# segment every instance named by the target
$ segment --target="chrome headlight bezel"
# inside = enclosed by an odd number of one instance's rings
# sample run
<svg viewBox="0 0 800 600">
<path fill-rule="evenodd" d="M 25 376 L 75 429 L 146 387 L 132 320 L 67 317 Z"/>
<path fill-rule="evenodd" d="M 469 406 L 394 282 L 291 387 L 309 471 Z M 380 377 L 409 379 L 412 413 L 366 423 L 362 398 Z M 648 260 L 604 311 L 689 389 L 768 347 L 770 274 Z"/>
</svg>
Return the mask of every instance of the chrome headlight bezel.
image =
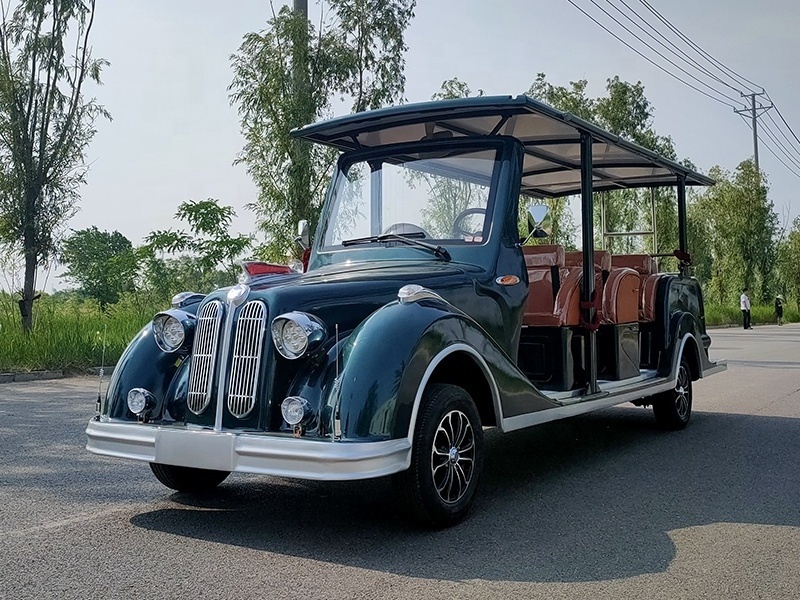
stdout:
<svg viewBox="0 0 800 600">
<path fill-rule="evenodd" d="M 162 351 L 170 353 L 186 350 L 190 347 L 195 327 L 196 317 L 183 311 L 173 309 L 159 313 L 153 318 L 151 325 L 155 342 Z"/>
<path fill-rule="evenodd" d="M 273 319 L 271 326 L 272 340 L 279 354 L 288 360 L 295 360 L 318 348 L 327 337 L 327 330 L 323 322 L 313 315 L 301 312 L 290 312 L 278 316 Z M 296 339 L 291 340 L 290 335 Z"/>
</svg>

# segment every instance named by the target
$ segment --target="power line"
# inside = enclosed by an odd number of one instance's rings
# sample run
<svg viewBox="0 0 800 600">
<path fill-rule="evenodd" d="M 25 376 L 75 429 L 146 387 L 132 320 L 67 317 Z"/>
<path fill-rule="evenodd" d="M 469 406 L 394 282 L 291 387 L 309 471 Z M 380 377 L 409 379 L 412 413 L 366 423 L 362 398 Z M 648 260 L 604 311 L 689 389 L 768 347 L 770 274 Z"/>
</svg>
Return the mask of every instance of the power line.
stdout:
<svg viewBox="0 0 800 600">
<path fill-rule="evenodd" d="M 777 132 L 779 132 L 787 142 L 792 152 L 800 153 L 795 146 L 793 141 L 788 137 L 784 131 L 771 115 L 770 113 L 767 113 L 767 116 L 772 123 L 775 127 Z"/>
<path fill-rule="evenodd" d="M 776 105 L 775 109 L 778 114 L 786 127 L 791 133 L 796 140 L 800 143 L 800 139 L 791 128 L 786 120 Z M 767 93 L 766 96 L 772 103 L 772 100 Z"/>
<path fill-rule="evenodd" d="M 739 114 L 750 113 L 753 125 L 747 124 L 753 132 L 753 154 L 756 167 L 760 169 L 758 158 L 758 142 L 762 141 L 776 158 L 793 173 L 797 174 L 758 133 L 758 117 L 775 106 L 784 126 L 799 144 L 800 139 L 761 86 L 741 75 L 711 55 L 684 34 L 659 12 L 646 0 L 639 0 L 656 18 L 706 62 L 735 84 L 730 84 L 700 64 L 644 18 L 624 0 L 618 0 L 629 12 L 661 38 L 655 37 L 610 0 L 605 0 L 615 11 L 650 39 L 692 69 L 750 100 L 749 107 L 744 101 L 734 98 L 683 68 L 638 35 L 594 0 L 589 0 L 593 6 L 657 56 L 687 76 L 713 92 L 716 96 L 700 89 L 643 53 L 593 16 L 572 0 L 567 0 L 571 5 L 620 42 L 650 63 L 680 82 L 711 99 L 730 107 Z M 798 164 L 793 154 L 797 150 L 780 125 L 768 114 L 774 130 L 764 123 L 764 135 L 768 137 L 790 163 Z M 756 101 L 756 96 L 765 96 L 769 101 L 769 105 Z M 788 148 L 779 138 L 779 134 L 789 143 Z M 719 96 L 737 104 L 732 104 Z"/>
<path fill-rule="evenodd" d="M 712 86 L 698 78 L 680 66 L 657 50 L 655 48 L 632 31 L 602 7 L 596 0 L 589 0 L 591 3 L 619 26 L 641 43 L 661 58 L 686 75 L 717 94 L 734 102 L 739 102 L 739 100 L 728 95 L 718 90 Z M 604 1 L 610 4 L 609 0 Z M 620 9 L 613 7 L 618 11 Z"/>
<path fill-rule="evenodd" d="M 747 88 L 753 93 L 760 91 L 764 91 L 763 87 L 742 76 L 732 69 L 728 67 L 715 58 L 694 42 L 684 34 L 659 12 L 646 0 L 639 0 L 646 8 L 674 33 L 691 47 L 710 64 L 725 75 L 734 81 L 738 79 L 740 84 Z M 757 89 L 754 89 L 747 85 L 749 83 Z"/>
<path fill-rule="evenodd" d="M 729 88 L 740 95 L 744 95 L 743 89 L 731 85 L 704 67 L 700 65 L 693 59 L 689 55 L 643 17 L 624 0 L 618 0 L 626 9 L 660 38 L 660 40 L 637 23 L 610 0 L 606 0 L 607 5 L 608 4 L 646 35 L 657 43 L 666 50 L 683 62 L 708 77 Z M 730 98 L 735 101 L 739 101 L 732 98 Z"/>
<path fill-rule="evenodd" d="M 736 110 L 737 106 L 711 95 L 679 77 L 641 52 L 626 41 L 622 39 L 578 5 L 572 0 L 567 0 L 570 4 L 612 36 L 638 55 L 646 60 L 654 66 L 685 85 L 713 100 Z"/>
<path fill-rule="evenodd" d="M 796 171 L 780 158 L 764 140 L 760 136 L 759 139 L 771 154 L 792 173 L 800 179 L 800 172 Z M 747 121 L 746 117 L 741 115 L 748 127 L 752 129 L 752 127 Z"/>
<path fill-rule="evenodd" d="M 792 152 L 786 148 L 786 147 L 778 138 L 776 132 L 771 129 L 767 124 L 762 122 L 762 130 L 770 139 L 774 143 L 776 148 L 779 148 L 782 155 L 788 160 L 793 163 L 796 167 L 800 168 L 800 159 L 794 156 Z"/>
</svg>

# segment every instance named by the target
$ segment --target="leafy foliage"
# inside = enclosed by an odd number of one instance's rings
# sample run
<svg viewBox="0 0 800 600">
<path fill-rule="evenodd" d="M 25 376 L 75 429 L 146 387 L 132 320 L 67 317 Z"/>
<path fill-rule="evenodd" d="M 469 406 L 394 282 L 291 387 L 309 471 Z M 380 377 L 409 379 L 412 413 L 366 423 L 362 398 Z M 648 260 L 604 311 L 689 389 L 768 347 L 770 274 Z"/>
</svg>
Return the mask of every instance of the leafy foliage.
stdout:
<svg viewBox="0 0 800 600">
<path fill-rule="evenodd" d="M 82 89 L 87 79 L 99 84 L 101 71 L 108 61 L 93 58 L 89 44 L 95 9 L 95 0 L 21 0 L 13 11 L 5 1 L 1 2 L 0 33 L 0 173 L 0 237 L 10 243 L 13 250 L 24 256 L 24 282 L 19 305 L 24 328 L 30 331 L 35 290 L 36 269 L 53 258 L 56 252 L 58 238 L 65 223 L 75 213 L 79 187 L 84 183 L 88 167 L 84 162 L 85 152 L 95 133 L 94 124 L 98 117 L 111 117 L 94 99 L 86 99 Z"/>
<path fill-rule="evenodd" d="M 539 73 L 528 91 L 527 95 L 597 124 L 607 130 L 657 152 L 670 159 L 676 159 L 672 138 L 658 135 L 652 127 L 654 109 L 646 97 L 644 87 L 640 82 L 632 84 L 615 77 L 607 81 L 605 97 L 589 98 L 586 92 L 589 83 L 585 80 L 570 82 L 569 86 L 555 86 L 548 82 L 544 73 Z M 677 247 L 677 220 L 675 195 L 671 189 L 627 190 L 597 193 L 597 205 L 603 207 L 595 213 L 595 244 L 619 253 L 670 251 Z M 656 207 L 656 236 L 658 248 L 653 247 L 652 238 L 645 239 L 627 236 L 603 238 L 601 212 L 604 216 L 606 233 L 653 229 L 653 203 Z M 566 199 L 546 200 L 554 216 L 571 215 Z M 565 232 L 553 237 L 554 243 L 570 245 L 563 237 L 570 239 L 575 233 L 575 225 L 570 223 Z"/>
<path fill-rule="evenodd" d="M 82 294 L 96 300 L 103 311 L 108 305 L 118 302 L 121 294 L 134 289 L 137 266 L 137 261 L 130 240 L 117 231 L 110 233 L 94 227 L 76 231 L 65 240 L 61 253 L 60 260 L 67 268 L 64 277 L 78 284 Z"/>
<path fill-rule="evenodd" d="M 217 199 L 209 199 L 201 201 L 187 201 L 179 205 L 175 215 L 176 219 L 183 220 L 190 226 L 188 230 L 169 229 L 153 231 L 145 239 L 146 244 L 136 251 L 144 266 L 145 281 L 148 288 L 166 298 L 178 291 L 189 290 L 201 291 L 232 284 L 236 279 L 238 271 L 236 261 L 251 249 L 252 237 L 243 235 L 232 236 L 229 232 L 235 212 L 231 206 L 221 206 Z M 174 257 L 165 257 L 168 253 Z"/>
<path fill-rule="evenodd" d="M 269 20 L 267 30 L 246 35 L 240 48 L 232 58 L 234 77 L 230 87 L 232 103 L 238 107 L 245 144 L 237 162 L 245 165 L 259 189 L 258 201 L 251 206 L 268 238 L 266 245 L 258 251 L 263 257 L 278 261 L 285 260 L 287 252 L 297 251 L 292 244 L 296 222 L 304 218 L 315 229 L 323 198 L 323 191 L 336 157 L 334 150 L 291 138 L 288 131 L 332 114 L 332 100 L 337 97 L 350 99 L 352 111 L 372 109 L 401 100 L 405 83 L 403 71 L 405 49 L 404 32 L 412 17 L 416 0 L 329 0 L 320 3 L 321 19 L 318 28 L 311 25 L 305 16 L 284 6 Z"/>
<path fill-rule="evenodd" d="M 754 163 L 751 159 L 741 162 L 733 174 L 718 167 L 712 168 L 710 175 L 717 181 L 716 185 L 698 197 L 696 212 L 704 215 L 706 224 L 704 232 L 710 253 L 711 267 L 710 292 L 718 303 L 734 302 L 743 287 L 750 287 L 760 300 L 766 303 L 771 299 L 774 285 L 774 268 L 776 257 L 777 216 L 769 199 L 767 181 L 763 174 L 757 174 Z"/>
<path fill-rule="evenodd" d="M 790 293 L 794 298 L 797 309 L 800 310 L 800 216 L 793 221 L 792 227 L 787 236 L 777 247 L 777 267 L 779 272 L 782 288 L 778 288 L 785 293 Z"/>
</svg>

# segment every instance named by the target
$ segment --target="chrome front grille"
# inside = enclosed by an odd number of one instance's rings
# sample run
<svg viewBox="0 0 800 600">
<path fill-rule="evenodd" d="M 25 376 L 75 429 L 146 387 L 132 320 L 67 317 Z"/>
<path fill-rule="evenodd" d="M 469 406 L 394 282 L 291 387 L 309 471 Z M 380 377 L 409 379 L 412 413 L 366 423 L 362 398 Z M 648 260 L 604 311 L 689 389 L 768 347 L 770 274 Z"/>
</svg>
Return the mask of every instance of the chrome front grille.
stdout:
<svg viewBox="0 0 800 600">
<path fill-rule="evenodd" d="M 187 403 L 190 410 L 196 414 L 202 413 L 208 406 L 210 402 L 221 325 L 223 313 L 223 304 L 219 301 L 212 301 L 202 307 L 199 314 L 195 332 L 189 379 Z"/>
<path fill-rule="evenodd" d="M 239 314 L 237 321 L 230 372 L 227 403 L 228 410 L 235 417 L 244 418 L 251 412 L 255 405 L 256 395 L 263 344 L 266 328 L 265 324 L 267 315 L 266 307 L 262 301 L 250 301 L 243 306 Z"/>
</svg>

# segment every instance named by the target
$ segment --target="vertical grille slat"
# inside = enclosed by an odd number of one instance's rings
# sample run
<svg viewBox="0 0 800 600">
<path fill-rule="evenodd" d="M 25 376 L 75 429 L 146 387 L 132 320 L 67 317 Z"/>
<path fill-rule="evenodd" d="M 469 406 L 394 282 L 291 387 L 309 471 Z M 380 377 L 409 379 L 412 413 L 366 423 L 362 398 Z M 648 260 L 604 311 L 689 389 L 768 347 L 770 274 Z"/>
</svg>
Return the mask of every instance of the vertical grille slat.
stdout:
<svg viewBox="0 0 800 600">
<path fill-rule="evenodd" d="M 262 301 L 250 301 L 243 306 L 239 315 L 237 322 L 229 380 L 227 405 L 230 413 L 237 418 L 245 418 L 253 409 L 255 404 L 263 342 L 265 334 L 266 308 Z"/>
<path fill-rule="evenodd" d="M 214 301 L 205 305 L 200 311 L 196 327 L 193 353 L 189 378 L 187 402 L 188 407 L 194 414 L 201 414 L 210 404 L 217 345 L 219 340 L 223 311 L 222 302 Z"/>
</svg>

